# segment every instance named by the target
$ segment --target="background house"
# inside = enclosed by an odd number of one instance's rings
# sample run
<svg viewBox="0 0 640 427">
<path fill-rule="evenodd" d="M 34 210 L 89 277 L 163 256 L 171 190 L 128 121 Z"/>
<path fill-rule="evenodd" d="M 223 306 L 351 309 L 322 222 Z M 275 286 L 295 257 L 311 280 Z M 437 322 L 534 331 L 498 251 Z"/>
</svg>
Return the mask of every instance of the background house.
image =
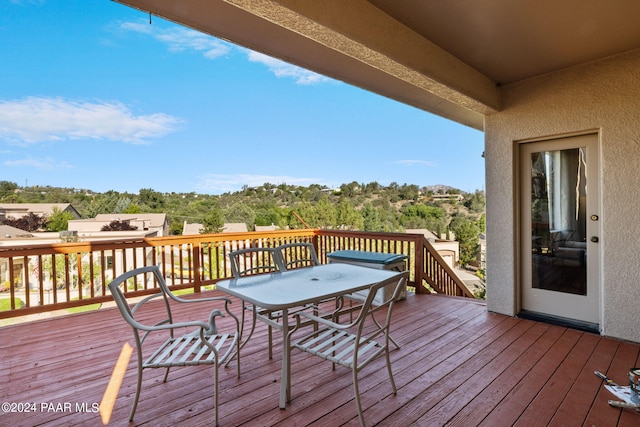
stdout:
<svg viewBox="0 0 640 427">
<path fill-rule="evenodd" d="M 114 221 L 125 222 L 141 231 L 148 232 L 153 232 L 155 236 L 159 237 L 168 235 L 169 225 L 167 215 L 163 213 L 140 213 L 136 214 L 98 214 L 95 218 L 74 220 L 69 221 L 68 226 L 69 231 L 74 231 L 81 235 L 88 236 L 96 232 L 100 232 L 103 227 Z"/>
<path fill-rule="evenodd" d="M 80 218 L 80 215 L 72 205 L 68 203 L 0 203 L 0 221 L 10 218 L 18 219 L 30 214 L 47 217 L 53 214 L 56 208 L 62 212 L 69 212 L 76 218 Z"/>
</svg>

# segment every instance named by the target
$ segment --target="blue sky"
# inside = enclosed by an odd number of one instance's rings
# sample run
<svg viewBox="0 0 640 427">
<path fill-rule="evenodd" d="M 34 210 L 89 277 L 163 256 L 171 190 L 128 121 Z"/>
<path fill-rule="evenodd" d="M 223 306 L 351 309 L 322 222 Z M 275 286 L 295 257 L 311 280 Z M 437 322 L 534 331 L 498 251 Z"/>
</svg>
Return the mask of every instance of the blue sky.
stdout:
<svg viewBox="0 0 640 427">
<path fill-rule="evenodd" d="M 465 126 L 182 27 L 153 16 L 151 25 L 147 14 L 108 0 L 0 0 L 0 179 L 23 185 L 44 185 L 137 193 L 142 187 L 164 192 L 190 192 L 218 194 L 264 183 L 301 185 L 318 184 L 334 187 L 352 181 L 425 185 L 447 184 L 469 192 L 484 188 L 483 134 Z"/>
</svg>

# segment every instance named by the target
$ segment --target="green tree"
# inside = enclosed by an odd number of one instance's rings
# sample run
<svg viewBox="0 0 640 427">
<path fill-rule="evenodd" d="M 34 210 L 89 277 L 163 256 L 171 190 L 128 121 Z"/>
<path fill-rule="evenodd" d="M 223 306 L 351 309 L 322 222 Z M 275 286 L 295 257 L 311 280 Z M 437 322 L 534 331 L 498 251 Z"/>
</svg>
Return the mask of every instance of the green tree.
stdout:
<svg viewBox="0 0 640 427">
<path fill-rule="evenodd" d="M 402 226 L 406 228 L 425 228 L 435 233 L 438 229 L 443 227 L 446 214 L 443 208 L 421 204 L 419 204 L 406 206 L 402 211 L 400 221 Z"/>
<path fill-rule="evenodd" d="M 256 215 L 254 210 L 246 204 L 242 202 L 237 202 L 228 207 L 229 208 L 223 210 L 223 215 L 225 222 L 232 223 L 245 223 L 249 229 L 252 229 L 255 223 L 255 219 Z"/>
<path fill-rule="evenodd" d="M 48 218 L 46 226 L 48 231 L 56 232 L 68 230 L 68 222 L 76 217 L 70 212 L 64 211 L 57 207 L 53 207 L 52 214 Z"/>
<path fill-rule="evenodd" d="M 486 203 L 484 191 L 476 190 L 475 193 L 465 196 L 464 206 L 468 208 L 470 212 L 479 213 L 484 212 Z"/>
<path fill-rule="evenodd" d="M 297 205 L 293 210 L 292 215 L 290 218 L 289 225 L 293 228 L 297 229 L 301 228 L 305 228 L 305 225 L 300 222 L 300 220 L 293 215 L 294 211 L 309 227 L 318 227 L 319 222 L 317 210 L 315 208 L 310 202 L 305 201 Z"/>
<path fill-rule="evenodd" d="M 363 219 L 363 231 L 377 232 L 382 230 L 382 222 L 381 222 L 378 210 L 371 204 L 373 203 L 367 202 L 361 210 L 361 214 Z"/>
<path fill-rule="evenodd" d="M 109 191 L 103 194 L 98 194 L 94 195 L 90 202 L 86 207 L 85 212 L 81 215 L 84 217 L 93 218 L 99 214 L 105 214 L 114 213 L 120 196 L 118 192 L 113 191 Z"/>
<path fill-rule="evenodd" d="M 152 210 L 157 210 L 163 208 L 165 204 L 164 198 L 162 194 L 152 189 L 141 189 L 139 192 L 139 199 L 141 204 L 147 206 Z"/>
<path fill-rule="evenodd" d="M 222 231 L 224 226 L 224 222 L 222 214 L 219 209 L 214 209 L 209 212 L 204 216 L 203 221 L 203 229 L 201 230 L 201 234 L 218 233 Z"/>
<path fill-rule="evenodd" d="M 362 230 L 364 227 L 364 223 L 362 214 L 354 208 L 350 201 L 343 198 L 337 207 L 336 212 L 336 224 L 338 228 L 352 230 Z"/>
<path fill-rule="evenodd" d="M 4 200 L 6 196 L 7 197 L 13 195 L 18 187 L 16 183 L 4 180 L 0 181 L 0 200 Z"/>
<path fill-rule="evenodd" d="M 468 264 L 476 261 L 479 247 L 479 242 L 478 240 L 480 231 L 475 222 L 467 217 L 460 216 L 453 219 L 450 224 L 451 231 L 455 234 L 455 238 L 459 242 L 460 248 L 460 262 L 463 264 Z"/>
<path fill-rule="evenodd" d="M 325 228 L 332 228 L 336 226 L 337 222 L 337 212 L 335 206 L 331 203 L 325 194 L 315 206 L 317 214 L 317 222 L 316 227 Z"/>
<path fill-rule="evenodd" d="M 477 219 L 476 224 L 478 227 L 481 233 L 485 233 L 486 231 L 486 214 L 484 213 L 482 213 L 480 217 Z"/>
</svg>

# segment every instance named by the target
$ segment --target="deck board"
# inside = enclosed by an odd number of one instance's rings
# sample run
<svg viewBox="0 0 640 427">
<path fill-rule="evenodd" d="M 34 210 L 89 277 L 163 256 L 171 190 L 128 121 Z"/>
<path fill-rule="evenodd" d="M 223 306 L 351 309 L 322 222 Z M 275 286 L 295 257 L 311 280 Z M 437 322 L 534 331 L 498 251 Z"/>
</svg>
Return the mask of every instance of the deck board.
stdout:
<svg viewBox="0 0 640 427">
<path fill-rule="evenodd" d="M 391 334 L 402 346 L 391 354 L 398 395 L 392 394 L 383 359 L 376 360 L 359 375 L 362 399 L 367 425 L 472 426 L 531 426 L 560 425 L 623 427 L 640 425 L 640 413 L 610 407 L 606 401 L 613 398 L 592 371 L 599 370 L 624 385 L 628 369 L 640 363 L 640 345 L 551 325 L 489 313 L 484 304 L 472 300 L 432 295 L 412 295 L 397 305 Z M 0 358 L 2 365 L 0 396 L 2 402 L 36 402 L 38 411 L 30 413 L 0 413 L 0 425 L 25 426 L 78 426 L 102 424 L 100 414 L 41 410 L 40 403 L 90 404 L 101 401 L 119 353 L 125 344 L 133 342 L 131 332 L 114 308 L 95 312 L 65 316 L 0 327 Z M 267 329 L 261 323 L 241 356 L 241 377 L 237 378 L 234 364 L 220 370 L 220 423 L 224 426 L 358 426 L 350 372 L 342 368 L 331 369 L 331 364 L 297 351 L 292 352 L 292 399 L 285 411 L 278 408 L 281 360 L 279 336 L 274 339 L 274 359 L 267 359 Z M 145 370 L 144 387 L 134 423 L 127 422 L 135 385 L 135 367 L 131 361 L 121 384 L 108 424 L 116 426 L 211 426 L 213 417 L 213 369 L 209 367 L 174 368 L 167 383 L 162 383 L 162 370 Z M 176 313 L 180 319 L 203 319 L 211 307 L 192 304 Z M 158 303 L 146 316 L 150 317 L 161 307 Z M 236 300 L 232 306 L 236 313 L 241 305 Z"/>
</svg>

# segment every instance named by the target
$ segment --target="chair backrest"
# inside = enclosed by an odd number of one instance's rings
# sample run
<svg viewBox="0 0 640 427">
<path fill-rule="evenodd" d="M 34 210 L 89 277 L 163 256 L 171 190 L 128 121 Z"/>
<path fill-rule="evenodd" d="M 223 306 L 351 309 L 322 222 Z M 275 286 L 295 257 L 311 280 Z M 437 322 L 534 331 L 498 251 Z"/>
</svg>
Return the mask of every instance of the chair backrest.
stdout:
<svg viewBox="0 0 640 427">
<path fill-rule="evenodd" d="M 376 322 L 378 329 L 367 338 L 372 339 L 379 335 L 388 333 L 393 305 L 400 295 L 403 286 L 408 279 L 409 271 L 404 271 L 393 276 L 386 280 L 373 285 L 369 289 L 367 297 L 362 305 L 357 318 L 353 321 L 352 325 L 357 325 L 357 333 L 359 337 L 362 334 L 364 326 L 368 317 L 373 316 L 376 312 L 387 309 L 386 317 L 384 323 L 380 323 Z M 385 292 L 380 294 L 390 295 L 385 301 L 378 305 L 373 305 L 374 300 L 379 290 L 387 286 L 392 288 L 394 292 Z"/>
<path fill-rule="evenodd" d="M 148 330 L 148 325 L 141 324 L 135 318 L 135 313 L 143 304 L 151 299 L 162 296 L 164 300 L 166 309 L 166 319 L 159 319 L 153 326 L 166 323 L 172 323 L 172 315 L 169 300 L 173 295 L 169 290 L 158 266 L 147 266 L 125 272 L 110 282 L 108 286 L 116 304 L 125 320 L 136 330 Z M 129 306 L 127 299 L 121 287 L 122 286 L 126 287 L 131 280 L 136 280 L 139 275 L 144 275 L 144 280 L 153 280 L 160 287 L 159 292 L 144 298 L 135 304 L 133 308 Z"/>
<path fill-rule="evenodd" d="M 284 268 L 280 254 L 275 248 L 247 248 L 230 252 L 229 257 L 232 273 L 235 278 L 256 274 L 271 273 L 284 270 Z"/>
<path fill-rule="evenodd" d="M 312 243 L 302 242 L 298 242 L 294 243 L 291 243 L 280 245 L 276 249 L 280 254 L 284 267 L 286 270 L 304 267 L 314 266 L 319 264 L 319 262 L 315 248 Z"/>
</svg>

